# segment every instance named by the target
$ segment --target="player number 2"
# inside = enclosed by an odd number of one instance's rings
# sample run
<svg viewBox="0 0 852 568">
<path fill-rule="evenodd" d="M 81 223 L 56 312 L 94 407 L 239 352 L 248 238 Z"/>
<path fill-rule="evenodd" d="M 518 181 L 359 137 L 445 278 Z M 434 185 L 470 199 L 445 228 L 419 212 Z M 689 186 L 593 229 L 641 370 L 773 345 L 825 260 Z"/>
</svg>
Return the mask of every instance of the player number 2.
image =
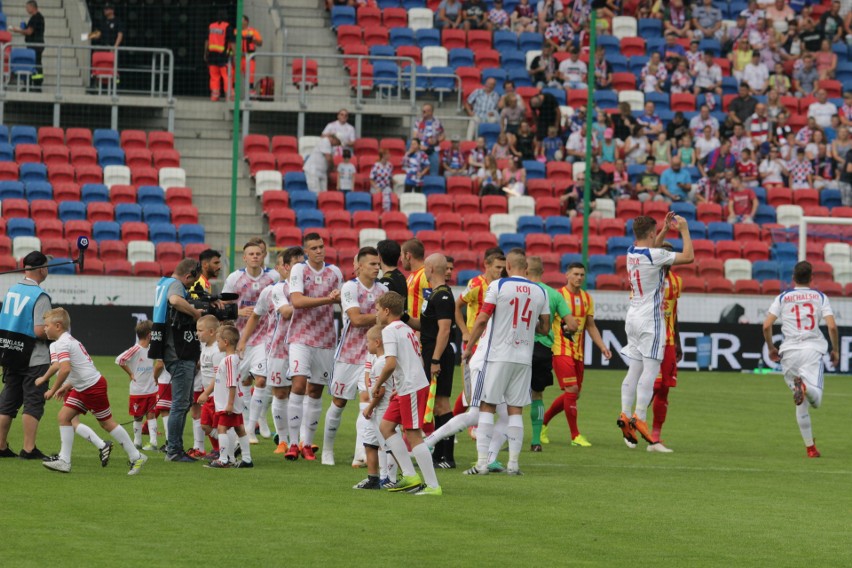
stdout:
<svg viewBox="0 0 852 568">
<path fill-rule="evenodd" d="M 526 324 L 527 329 L 529 329 L 531 320 L 531 312 L 529 308 L 531 300 L 528 296 L 519 314 L 519 308 L 521 300 L 520 298 L 511 298 L 510 303 L 514 310 L 512 327 L 517 329 L 519 321 Z"/>
<path fill-rule="evenodd" d="M 792 310 L 795 314 L 797 327 L 800 330 L 808 331 L 813 330 L 816 326 L 816 320 L 814 316 L 815 310 L 813 304 L 801 304 L 803 305 L 794 304 Z M 802 314 L 803 311 L 807 311 L 807 313 Z"/>
</svg>

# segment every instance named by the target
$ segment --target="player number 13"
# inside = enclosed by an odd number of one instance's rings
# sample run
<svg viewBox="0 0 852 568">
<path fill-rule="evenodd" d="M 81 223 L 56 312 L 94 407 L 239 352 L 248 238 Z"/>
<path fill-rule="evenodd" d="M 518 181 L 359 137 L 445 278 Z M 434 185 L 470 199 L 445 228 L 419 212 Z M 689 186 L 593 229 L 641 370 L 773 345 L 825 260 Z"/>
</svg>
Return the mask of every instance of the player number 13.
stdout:
<svg viewBox="0 0 852 568">
<path fill-rule="evenodd" d="M 815 310 L 813 305 L 808 303 L 800 305 L 796 304 L 792 305 L 792 310 L 795 314 L 797 327 L 800 330 L 808 331 L 813 330 L 816 326 L 816 320 L 814 316 Z M 803 314 L 804 311 L 808 312 Z"/>
</svg>

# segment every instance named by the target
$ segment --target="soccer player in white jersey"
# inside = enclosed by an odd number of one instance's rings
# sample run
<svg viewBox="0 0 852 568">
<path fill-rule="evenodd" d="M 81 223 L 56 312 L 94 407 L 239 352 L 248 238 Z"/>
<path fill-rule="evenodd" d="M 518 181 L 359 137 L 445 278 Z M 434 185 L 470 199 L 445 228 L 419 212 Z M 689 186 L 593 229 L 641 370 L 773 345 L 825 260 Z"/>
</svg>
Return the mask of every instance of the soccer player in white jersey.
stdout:
<svg viewBox="0 0 852 568">
<path fill-rule="evenodd" d="M 197 459 L 204 457 L 211 459 L 218 459 L 219 453 L 218 430 L 216 429 L 215 406 L 211 393 L 215 382 L 216 371 L 224 356 L 218 347 L 216 336 L 220 323 L 214 315 L 204 315 L 196 321 L 196 333 L 200 344 L 199 369 L 199 379 L 202 386 L 202 392 L 199 396 L 198 401 L 206 399 L 201 405 L 199 423 L 203 433 L 209 437 L 212 447 L 212 454 L 206 454 L 203 444 L 200 448 L 200 452 L 196 450 L 192 456 Z"/>
<path fill-rule="evenodd" d="M 294 309 L 288 332 L 287 341 L 289 345 L 289 373 L 292 384 L 288 407 L 290 439 L 290 447 L 284 457 L 289 460 L 297 460 L 301 452 L 303 459 L 316 460 L 312 444 L 322 410 L 322 389 L 328 385 L 333 368 L 336 337 L 333 305 L 340 302 L 340 289 L 343 283 L 343 277 L 339 267 L 325 263 L 325 248 L 323 238 L 318 233 L 308 233 L 303 238 L 303 248 L 308 261 L 292 267 L 289 286 L 290 302 Z M 306 425 L 301 451 L 298 444 L 303 421 Z"/>
<path fill-rule="evenodd" d="M 245 243 L 243 250 L 243 259 L 245 268 L 232 272 L 227 278 L 223 286 L 222 293 L 239 293 L 238 306 L 238 317 L 235 323 L 238 330 L 242 333 L 249 319 L 254 312 L 254 308 L 263 289 L 279 280 L 278 273 L 264 266 L 266 254 L 265 244 L 257 238 Z M 265 335 L 256 335 L 248 344 L 241 358 L 240 369 L 241 375 L 245 377 L 255 373 L 265 377 Z M 255 394 L 252 395 L 248 386 L 240 385 L 240 389 L 245 399 L 255 396 L 268 406 L 266 389 L 255 387 Z M 246 427 L 250 426 L 253 435 L 254 425 L 249 425 L 249 403 L 244 408 L 244 420 Z M 259 324 L 264 330 L 267 325 L 268 315 L 267 313 Z"/>
<path fill-rule="evenodd" d="M 494 430 L 494 414 L 498 404 L 505 401 L 508 407 L 508 422 L 506 431 L 509 442 L 509 458 L 506 471 L 510 475 L 521 475 L 518 462 L 523 442 L 523 408 L 531 403 L 532 359 L 536 333 L 547 334 L 550 328 L 549 300 L 546 293 L 540 286 L 526 279 L 527 261 L 522 249 L 514 249 L 506 255 L 506 267 L 509 277 L 490 282 L 482 306 L 470 334 L 470 339 L 463 355 L 463 361 L 470 361 L 475 344 L 483 337 L 483 343 L 478 346 L 477 353 L 483 351 L 484 365 L 481 371 L 483 377 L 479 384 L 481 395 L 479 419 L 477 431 L 477 464 L 464 474 L 489 474 L 488 464 L 489 450 Z"/>
<path fill-rule="evenodd" d="M 815 445 L 808 407 L 819 408 L 823 395 L 823 359 L 829 347 L 819 327 L 820 319 L 825 321 L 831 342 L 830 361 L 835 368 L 839 362 L 839 333 L 828 297 L 811 287 L 812 275 L 812 265 L 805 260 L 795 264 L 793 271 L 794 287 L 777 296 L 769 309 L 763 325 L 763 332 L 771 361 L 780 361 L 786 383 L 792 391 L 799 428 L 805 444 L 808 457 L 817 458 L 821 456 Z M 781 329 L 783 337 L 780 348 L 776 348 L 773 340 L 772 329 L 777 319 L 781 319 Z"/>
<path fill-rule="evenodd" d="M 149 320 L 138 322 L 135 329 L 137 340 L 135 344 L 117 357 L 115 361 L 118 366 L 127 373 L 130 381 L 129 390 L 129 413 L 133 420 L 134 444 L 137 448 L 147 451 L 158 451 L 157 423 L 155 412 L 155 407 L 157 400 L 158 387 L 154 377 L 154 361 L 148 357 L 148 353 L 153 323 Z M 148 445 L 142 446 L 144 420 L 147 420 L 150 441 Z"/>
<path fill-rule="evenodd" d="M 403 478 L 389 491 L 416 491 L 417 495 L 441 496 L 442 491 L 437 479 L 429 448 L 423 442 L 422 428 L 426 411 L 429 388 L 429 383 L 423 365 L 420 344 L 414 330 L 402 321 L 407 299 L 394 292 L 388 292 L 377 301 L 377 319 L 379 324 L 385 326 L 382 331 L 382 340 L 385 356 L 385 365 L 373 386 L 371 396 L 375 399 L 383 399 L 386 393 L 385 384 L 393 384 L 396 392 L 392 395 L 380 424 L 380 433 L 403 473 Z M 405 431 L 406 438 L 411 448 L 410 456 L 402 435 L 396 429 L 400 424 Z M 412 457 L 416 460 L 423 476 L 423 481 L 414 469 Z M 392 377 L 394 383 L 387 383 Z"/>
<path fill-rule="evenodd" d="M 693 246 L 686 220 L 669 211 L 658 233 L 655 219 L 647 216 L 641 216 L 634 219 L 633 229 L 636 241 L 628 250 L 627 259 L 628 278 L 631 288 L 630 304 L 625 321 L 627 343 L 620 353 L 629 360 L 628 371 L 622 385 L 622 411 L 617 421 L 628 447 L 636 448 L 636 431 L 650 444 L 656 443 L 646 421 L 648 408 L 653 397 L 653 387 L 660 370 L 665 348 L 666 328 L 663 316 L 666 272 L 670 266 L 692 263 L 694 259 Z M 670 228 L 676 228 L 680 232 L 683 243 L 683 252 L 677 253 L 660 248 L 664 242 L 666 234 Z"/>
<path fill-rule="evenodd" d="M 376 302 L 388 289 L 382 284 L 376 282 L 380 269 L 380 262 L 378 252 L 374 247 L 362 247 L 356 257 L 357 277 L 343 284 L 340 294 L 343 325 L 340 341 L 337 348 L 331 385 L 332 403 L 329 407 L 325 416 L 324 439 L 322 450 L 322 465 L 334 465 L 334 442 L 341 421 L 342 413 L 348 401 L 355 399 L 358 393 L 366 389 L 364 382 L 364 366 L 367 354 L 366 343 L 366 332 L 376 323 Z M 359 421 L 360 434 L 367 424 Z"/>
<path fill-rule="evenodd" d="M 45 333 L 53 342 L 50 346 L 51 366 L 47 373 L 35 381 L 36 387 L 50 380 L 54 371 L 58 370 L 57 382 L 45 392 L 45 399 L 50 399 L 61 389 L 66 380 L 70 383 L 71 388 L 58 415 L 61 443 L 58 459 L 43 462 L 44 467 L 59 472 L 68 473 L 71 469 L 71 455 L 75 434 L 73 420 L 79 415 L 91 411 L 101 426 L 121 445 L 128 455 L 130 468 L 127 475 L 136 475 L 149 459 L 136 448 L 127 432 L 113 419 L 108 398 L 106 380 L 96 368 L 87 352 L 80 342 L 70 335 L 70 316 L 64 308 L 56 308 L 44 313 Z"/>
</svg>

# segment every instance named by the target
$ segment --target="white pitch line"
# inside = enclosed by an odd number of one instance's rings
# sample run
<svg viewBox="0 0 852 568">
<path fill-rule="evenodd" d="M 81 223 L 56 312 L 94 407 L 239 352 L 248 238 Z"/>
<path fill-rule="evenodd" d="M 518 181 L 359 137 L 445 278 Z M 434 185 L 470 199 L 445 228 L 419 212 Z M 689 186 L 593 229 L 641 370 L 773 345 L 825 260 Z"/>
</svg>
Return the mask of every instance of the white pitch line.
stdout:
<svg viewBox="0 0 852 568">
<path fill-rule="evenodd" d="M 526 466 L 530 469 L 541 468 L 565 468 L 616 469 L 649 470 L 706 471 L 728 473 L 791 473 L 789 470 L 785 471 L 774 469 L 723 467 L 668 466 L 638 465 L 611 465 L 589 464 L 561 464 L 552 463 L 548 464 L 530 464 Z M 852 475 L 852 470 L 826 470 L 814 469 L 806 472 L 810 474 L 837 475 Z M 793 473 L 806 473 L 798 470 Z"/>
</svg>

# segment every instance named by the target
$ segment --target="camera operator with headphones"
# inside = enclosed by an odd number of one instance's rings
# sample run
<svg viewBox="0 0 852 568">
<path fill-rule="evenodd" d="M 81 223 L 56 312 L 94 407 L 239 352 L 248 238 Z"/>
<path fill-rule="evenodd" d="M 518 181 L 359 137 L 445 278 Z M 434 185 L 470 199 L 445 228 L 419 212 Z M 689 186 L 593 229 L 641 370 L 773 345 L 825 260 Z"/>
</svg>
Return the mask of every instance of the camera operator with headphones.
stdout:
<svg viewBox="0 0 852 568">
<path fill-rule="evenodd" d="M 188 300 L 188 291 L 201 273 L 199 262 L 193 259 L 184 259 L 177 266 L 171 277 L 164 277 L 157 283 L 153 313 L 153 327 L 149 357 L 153 359 L 162 359 L 167 371 L 171 374 L 172 404 L 168 427 L 168 444 L 165 461 L 192 462 L 197 461 L 186 454 L 183 448 L 183 435 L 187 413 L 191 407 L 194 376 L 200 353 L 200 345 L 195 333 L 195 321 L 202 315 L 202 311 L 192 306 Z"/>
</svg>

